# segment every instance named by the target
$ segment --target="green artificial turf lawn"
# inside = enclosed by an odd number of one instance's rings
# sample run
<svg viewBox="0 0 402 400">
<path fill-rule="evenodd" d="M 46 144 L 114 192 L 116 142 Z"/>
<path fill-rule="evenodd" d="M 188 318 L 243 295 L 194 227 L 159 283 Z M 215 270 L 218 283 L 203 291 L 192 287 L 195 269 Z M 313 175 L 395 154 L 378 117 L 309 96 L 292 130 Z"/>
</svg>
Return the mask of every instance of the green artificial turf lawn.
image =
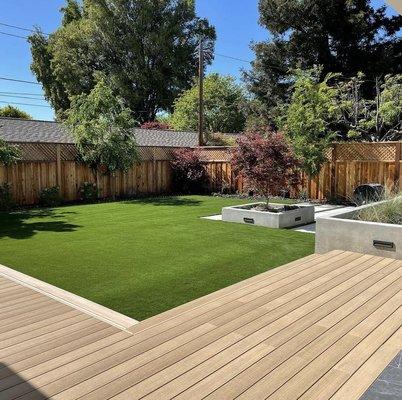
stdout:
<svg viewBox="0 0 402 400">
<path fill-rule="evenodd" d="M 139 320 L 144 319 L 272 268 L 313 253 L 314 249 L 314 235 L 291 231 L 206 220 L 198 217 L 220 213 L 222 206 L 241 204 L 248 201 L 204 196 L 189 196 L 146 199 L 89 205 L 60 207 L 50 210 L 33 210 L 0 214 L 0 263 L 84 297 Z"/>
</svg>

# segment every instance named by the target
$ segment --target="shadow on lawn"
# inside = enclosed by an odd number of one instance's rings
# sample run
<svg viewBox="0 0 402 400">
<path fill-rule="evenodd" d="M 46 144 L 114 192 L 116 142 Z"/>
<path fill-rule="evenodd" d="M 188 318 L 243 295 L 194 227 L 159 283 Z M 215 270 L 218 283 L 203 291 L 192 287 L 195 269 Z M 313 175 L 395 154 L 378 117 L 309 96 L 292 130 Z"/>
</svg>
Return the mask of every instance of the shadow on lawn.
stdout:
<svg viewBox="0 0 402 400">
<path fill-rule="evenodd" d="M 25 239 L 33 236 L 39 232 L 74 232 L 81 226 L 68 223 L 62 220 L 65 216 L 65 214 L 71 214 L 74 212 L 67 212 L 57 213 L 51 209 L 43 209 L 41 210 L 33 210 L 17 212 L 5 213 L 0 213 L 0 239 L 6 237 L 14 239 Z M 41 221 L 40 218 L 47 218 L 47 220 Z M 30 221 L 31 219 L 35 219 L 35 221 Z"/>
<path fill-rule="evenodd" d="M 182 197 L 169 196 L 165 197 L 144 198 L 136 199 L 126 201 L 126 203 L 131 204 L 145 204 L 157 206 L 196 206 L 200 205 L 203 201 Z"/>
</svg>

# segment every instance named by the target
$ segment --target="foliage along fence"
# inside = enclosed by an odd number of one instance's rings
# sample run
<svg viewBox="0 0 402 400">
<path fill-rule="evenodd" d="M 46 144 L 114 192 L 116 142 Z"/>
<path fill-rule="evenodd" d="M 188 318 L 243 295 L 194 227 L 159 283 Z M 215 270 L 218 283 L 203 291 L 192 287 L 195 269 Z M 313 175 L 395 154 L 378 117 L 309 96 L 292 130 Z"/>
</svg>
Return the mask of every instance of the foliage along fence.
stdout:
<svg viewBox="0 0 402 400">
<path fill-rule="evenodd" d="M 76 160 L 76 150 L 72 144 L 20 144 L 23 155 L 23 161 L 11 166 L 0 166 L 0 183 L 9 182 L 12 187 L 13 196 L 17 204 L 24 205 L 36 204 L 43 189 L 54 186 L 59 186 L 62 197 L 65 201 L 77 201 L 80 184 L 87 182 L 97 183 L 100 193 L 100 198 L 123 197 L 171 193 L 171 182 L 172 174 L 170 164 L 173 148 L 155 147 L 139 147 L 141 162 L 137 163 L 125 174 L 117 172 L 115 176 L 104 175 L 99 173 L 95 176 L 89 168 Z M 328 155 L 328 161 L 323 167 L 319 175 L 310 181 L 306 177 L 302 177 L 302 185 L 291 195 L 298 196 L 303 190 L 311 199 L 350 198 L 355 187 L 363 183 L 375 182 L 383 184 L 390 190 L 397 188 L 402 191 L 402 173 L 401 142 L 388 142 L 386 143 L 350 143 L 334 144 Z M 247 192 L 247 185 L 244 179 L 233 174 L 230 162 L 230 149 L 225 147 L 206 147 L 201 150 L 204 164 L 208 174 L 210 192 Z"/>
<path fill-rule="evenodd" d="M 354 189 L 359 185 L 365 183 L 380 183 L 390 190 L 402 191 L 402 142 L 382 142 L 380 143 L 340 143 L 334 144 L 328 153 L 328 162 L 324 164 L 319 175 L 310 180 L 306 176 L 302 176 L 302 183 L 298 189 L 290 194 L 297 196 L 304 192 L 309 198 L 319 200 L 337 198 L 343 200 L 351 199 Z M 210 191 L 218 191 L 222 188 L 235 192 L 247 192 L 247 184 L 243 178 L 234 176 L 231 169 L 229 154 L 222 149 L 218 160 L 214 160 L 208 156 L 212 153 L 215 157 L 216 150 L 206 149 L 205 163 L 210 179 Z"/>
<path fill-rule="evenodd" d="M 63 200 L 67 202 L 72 202 L 79 199 L 79 187 L 86 182 L 97 183 L 100 198 L 110 198 L 115 196 L 124 197 L 169 193 L 171 186 L 171 177 L 170 160 L 172 148 L 159 148 L 143 147 L 139 149 L 141 158 L 141 162 L 136 163 L 127 173 L 116 172 L 114 176 L 106 175 L 99 173 L 94 174 L 89 167 L 77 161 L 77 153 L 73 145 L 63 144 L 19 144 L 23 154 L 23 161 L 8 166 L 0 165 L 0 184 L 6 182 L 10 183 L 14 201 L 20 205 L 32 205 L 38 203 L 40 194 L 42 190 L 49 187 L 58 186 Z"/>
</svg>

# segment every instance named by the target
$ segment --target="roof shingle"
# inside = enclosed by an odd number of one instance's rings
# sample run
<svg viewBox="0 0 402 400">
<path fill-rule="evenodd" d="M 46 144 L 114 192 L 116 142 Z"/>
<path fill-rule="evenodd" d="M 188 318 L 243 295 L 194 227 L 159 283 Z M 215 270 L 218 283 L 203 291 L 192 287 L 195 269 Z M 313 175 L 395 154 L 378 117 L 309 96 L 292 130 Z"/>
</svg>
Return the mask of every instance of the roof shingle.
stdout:
<svg viewBox="0 0 402 400">
<path fill-rule="evenodd" d="M 67 128 L 61 123 L 49 121 L 28 120 L 0 117 L 0 137 L 9 142 L 34 143 L 32 142 L 47 143 L 61 143 L 70 144 L 75 143 Z M 159 147 L 194 147 L 198 145 L 198 136 L 196 132 L 186 132 L 155 130 L 148 130 L 137 128 L 133 128 L 133 132 L 138 145 L 140 146 Z"/>
</svg>

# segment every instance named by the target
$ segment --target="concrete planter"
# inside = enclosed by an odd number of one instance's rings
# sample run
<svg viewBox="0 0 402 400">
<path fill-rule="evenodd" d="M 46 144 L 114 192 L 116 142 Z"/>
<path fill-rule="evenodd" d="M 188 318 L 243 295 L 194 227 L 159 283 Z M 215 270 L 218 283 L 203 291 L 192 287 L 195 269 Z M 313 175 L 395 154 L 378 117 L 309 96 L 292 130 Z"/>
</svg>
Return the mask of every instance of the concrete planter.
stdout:
<svg viewBox="0 0 402 400">
<path fill-rule="evenodd" d="M 281 212 L 273 212 L 259 211 L 252 209 L 248 209 L 250 206 L 261 203 L 256 203 L 252 204 L 242 205 L 237 206 L 225 207 L 222 210 L 222 221 L 262 226 L 272 228 L 288 228 L 308 224 L 314 222 L 314 206 L 304 205 L 296 205 L 299 209 Z M 277 206 L 279 207 L 284 205 L 272 204 L 273 207 Z"/>
<path fill-rule="evenodd" d="M 332 215 L 328 217 L 317 217 L 316 232 L 316 253 L 325 253 L 334 250 L 343 250 L 356 252 L 397 259 L 402 259 L 402 225 L 387 224 L 383 223 L 359 221 L 353 219 L 358 211 L 365 208 L 377 206 L 383 202 L 358 207 L 352 211 Z"/>
</svg>

